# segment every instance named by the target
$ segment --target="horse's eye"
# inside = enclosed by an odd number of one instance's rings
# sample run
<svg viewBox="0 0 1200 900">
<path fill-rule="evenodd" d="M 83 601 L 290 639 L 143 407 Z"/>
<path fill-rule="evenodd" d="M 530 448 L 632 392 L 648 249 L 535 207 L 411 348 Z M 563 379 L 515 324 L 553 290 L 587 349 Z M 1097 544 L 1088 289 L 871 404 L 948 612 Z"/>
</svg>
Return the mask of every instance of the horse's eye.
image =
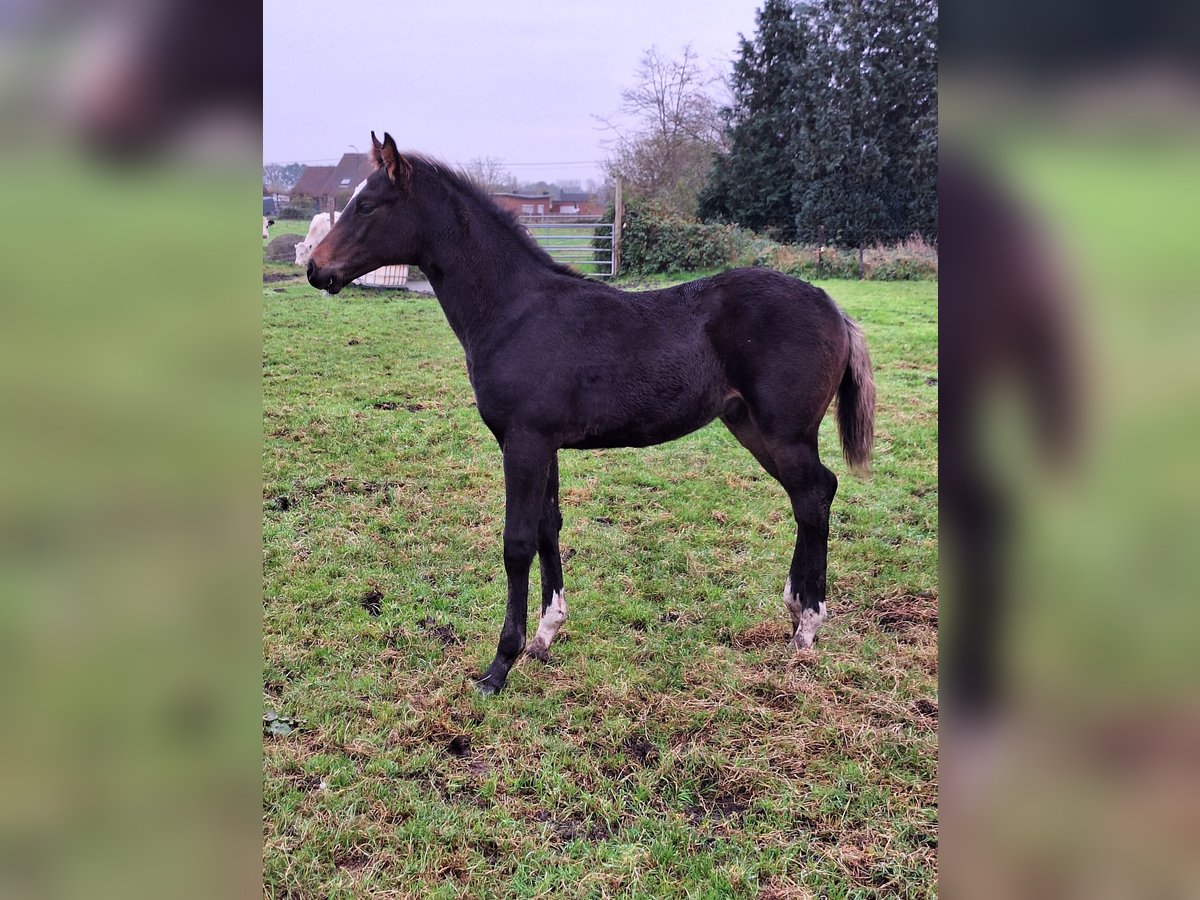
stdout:
<svg viewBox="0 0 1200 900">
<path fill-rule="evenodd" d="M 367 202 L 360 201 L 358 205 L 358 212 L 361 214 L 368 214 L 374 209 L 373 205 Z"/>
</svg>

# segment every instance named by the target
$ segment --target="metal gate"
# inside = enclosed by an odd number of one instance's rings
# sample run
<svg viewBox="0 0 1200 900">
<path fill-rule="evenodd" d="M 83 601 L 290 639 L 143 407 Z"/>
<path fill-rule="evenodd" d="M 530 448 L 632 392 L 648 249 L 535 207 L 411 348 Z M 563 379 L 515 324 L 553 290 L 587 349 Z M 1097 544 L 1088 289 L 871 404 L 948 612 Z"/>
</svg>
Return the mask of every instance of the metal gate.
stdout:
<svg viewBox="0 0 1200 900">
<path fill-rule="evenodd" d="M 556 262 L 573 266 L 586 274 L 606 278 L 612 277 L 614 273 L 614 223 L 601 221 L 601 216 L 560 215 L 520 216 L 520 222 Z"/>
</svg>

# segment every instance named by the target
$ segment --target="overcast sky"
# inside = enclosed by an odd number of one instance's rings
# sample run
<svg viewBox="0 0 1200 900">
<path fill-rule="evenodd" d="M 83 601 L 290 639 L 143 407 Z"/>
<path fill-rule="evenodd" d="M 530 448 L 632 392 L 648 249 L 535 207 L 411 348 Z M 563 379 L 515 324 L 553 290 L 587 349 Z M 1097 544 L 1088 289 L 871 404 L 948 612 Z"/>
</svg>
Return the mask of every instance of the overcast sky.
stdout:
<svg viewBox="0 0 1200 900">
<path fill-rule="evenodd" d="M 370 130 L 391 132 L 402 149 L 416 149 L 460 166 L 475 157 L 498 157 L 522 181 L 601 178 L 604 131 L 592 116 L 616 113 L 622 88 L 632 84 L 641 54 L 652 45 L 674 58 L 686 42 L 722 75 L 728 76 L 740 33 L 752 37 L 758 0 L 608 0 L 586 3 L 575 0 L 323 0 L 265 0 L 264 11 L 263 92 L 263 162 L 330 164 L 347 151 L 370 149 Z"/>
</svg>

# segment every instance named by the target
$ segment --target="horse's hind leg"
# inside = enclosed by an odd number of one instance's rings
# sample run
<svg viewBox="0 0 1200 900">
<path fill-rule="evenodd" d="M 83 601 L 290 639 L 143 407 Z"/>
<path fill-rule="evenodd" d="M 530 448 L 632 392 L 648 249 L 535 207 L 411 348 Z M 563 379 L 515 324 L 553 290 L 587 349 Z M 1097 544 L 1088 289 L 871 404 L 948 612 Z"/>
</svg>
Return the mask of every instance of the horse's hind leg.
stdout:
<svg viewBox="0 0 1200 900">
<path fill-rule="evenodd" d="M 722 420 L 735 436 L 785 489 L 791 502 L 797 526 L 796 543 L 784 590 L 784 602 L 791 617 L 793 637 L 790 644 L 799 650 L 811 647 L 826 615 L 826 575 L 829 513 L 837 486 L 837 478 L 818 458 L 815 437 L 792 441 L 786 441 L 763 433 L 742 404 L 722 415 Z"/>
<path fill-rule="evenodd" d="M 548 662 L 550 646 L 567 615 L 563 585 L 563 578 L 559 545 L 559 536 L 562 525 L 562 518 L 558 500 L 558 469 L 556 457 L 551 465 L 538 528 L 538 552 L 540 564 L 542 595 L 541 618 L 534 638 L 525 651 L 527 655 L 543 662 Z"/>
<path fill-rule="evenodd" d="M 773 457 L 788 456 L 791 461 L 781 466 L 784 486 L 789 495 L 797 525 L 796 545 L 784 592 L 784 601 L 790 613 L 794 630 L 791 643 L 797 650 L 811 647 L 826 616 L 827 554 L 830 509 L 837 487 L 837 476 L 819 462 L 815 445 L 794 448 L 790 451 L 775 451 Z"/>
</svg>

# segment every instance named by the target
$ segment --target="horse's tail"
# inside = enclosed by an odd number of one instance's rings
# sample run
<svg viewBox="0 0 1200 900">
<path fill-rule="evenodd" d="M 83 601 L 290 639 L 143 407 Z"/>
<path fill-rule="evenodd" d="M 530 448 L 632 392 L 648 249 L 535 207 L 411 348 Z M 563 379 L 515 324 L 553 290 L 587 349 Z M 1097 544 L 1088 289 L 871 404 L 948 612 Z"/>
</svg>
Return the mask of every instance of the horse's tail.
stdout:
<svg viewBox="0 0 1200 900">
<path fill-rule="evenodd" d="M 874 419 L 876 392 L 871 363 L 865 339 L 858 324 L 843 314 L 850 340 L 849 357 L 838 391 L 837 418 L 843 454 L 852 472 L 865 476 L 869 471 L 874 432 Z"/>
</svg>

